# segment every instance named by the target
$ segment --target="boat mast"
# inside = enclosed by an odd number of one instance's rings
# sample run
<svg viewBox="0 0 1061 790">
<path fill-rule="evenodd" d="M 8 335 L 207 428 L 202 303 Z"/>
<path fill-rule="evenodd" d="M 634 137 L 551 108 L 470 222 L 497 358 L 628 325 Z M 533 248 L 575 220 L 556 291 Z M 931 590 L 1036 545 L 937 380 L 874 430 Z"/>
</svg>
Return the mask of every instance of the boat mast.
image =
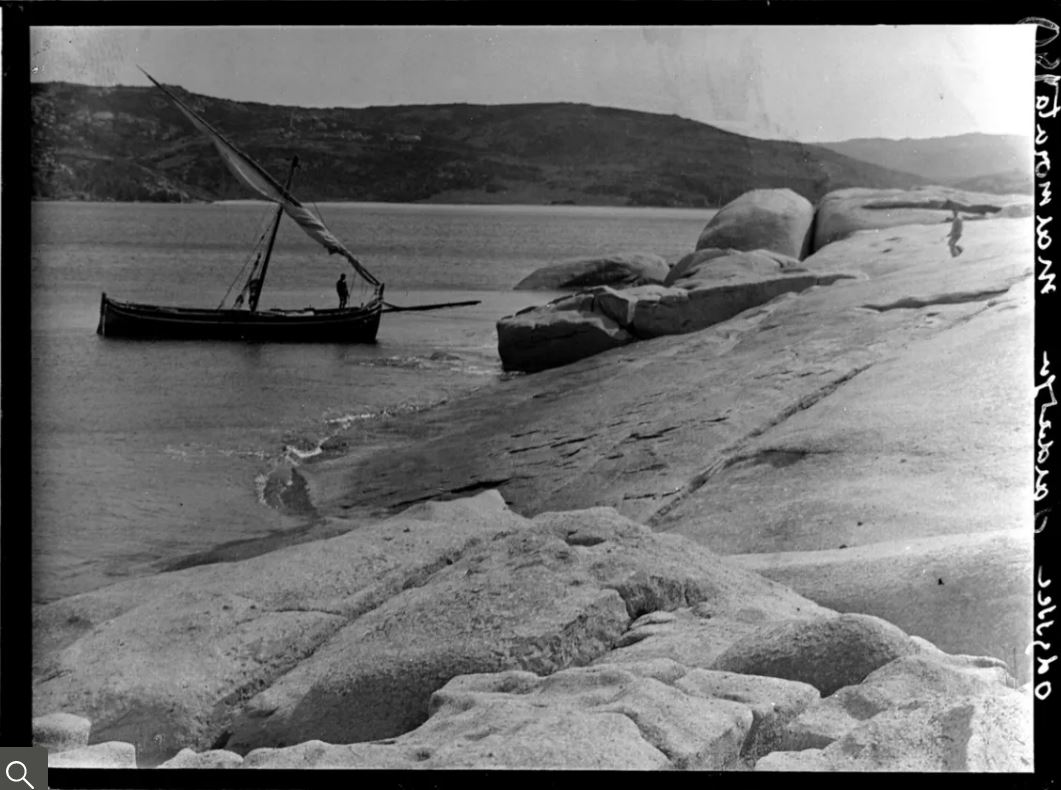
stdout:
<svg viewBox="0 0 1061 790">
<path fill-rule="evenodd" d="M 279 224 L 284 211 L 283 206 L 279 204 L 268 241 L 259 275 L 251 284 L 249 304 L 249 310 L 254 313 L 257 309 L 258 302 L 278 230 Z M 293 181 L 294 174 L 299 165 L 299 160 L 297 155 L 292 158 L 291 164 L 284 190 L 289 192 Z"/>
</svg>

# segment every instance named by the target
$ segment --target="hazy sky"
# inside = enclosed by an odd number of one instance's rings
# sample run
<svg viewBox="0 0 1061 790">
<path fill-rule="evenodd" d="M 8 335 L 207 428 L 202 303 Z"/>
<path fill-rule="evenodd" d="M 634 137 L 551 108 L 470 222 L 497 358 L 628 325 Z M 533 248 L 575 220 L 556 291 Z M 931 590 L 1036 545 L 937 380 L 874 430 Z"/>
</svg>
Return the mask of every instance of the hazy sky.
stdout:
<svg viewBox="0 0 1061 790">
<path fill-rule="evenodd" d="M 306 106 L 360 106 L 411 103 L 496 103 L 572 101 L 678 115 L 755 136 L 813 142 L 865 137 L 928 137 L 974 132 L 1031 134 L 1033 107 L 1034 26 L 955 26 L 659 27 L 364 27 L 42 28 L 31 30 L 32 80 L 61 80 L 101 85 L 149 85 L 135 66 L 139 64 L 165 84 L 177 84 L 193 92 L 234 99 Z"/>
</svg>

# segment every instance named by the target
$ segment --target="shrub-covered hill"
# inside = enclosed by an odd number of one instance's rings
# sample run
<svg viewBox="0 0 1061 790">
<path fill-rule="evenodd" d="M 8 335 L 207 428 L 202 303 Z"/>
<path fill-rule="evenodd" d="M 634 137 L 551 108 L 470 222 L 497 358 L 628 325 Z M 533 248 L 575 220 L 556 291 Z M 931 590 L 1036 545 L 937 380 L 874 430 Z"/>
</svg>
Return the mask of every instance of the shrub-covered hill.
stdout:
<svg viewBox="0 0 1061 790">
<path fill-rule="evenodd" d="M 300 108 L 219 99 L 178 91 L 196 110 L 280 179 L 291 156 L 297 153 L 303 162 L 293 191 L 305 200 L 483 203 L 572 203 L 605 205 L 716 206 L 752 188 L 789 187 L 814 201 L 830 190 L 851 186 L 908 187 L 926 182 L 917 175 L 889 170 L 818 147 L 749 138 L 680 117 L 577 104 L 468 105 L 464 104 L 342 108 Z M 95 87 L 66 83 L 44 83 L 31 86 L 33 198 L 168 201 L 232 199 L 252 197 L 227 171 L 211 147 L 158 90 L 148 87 Z"/>
</svg>

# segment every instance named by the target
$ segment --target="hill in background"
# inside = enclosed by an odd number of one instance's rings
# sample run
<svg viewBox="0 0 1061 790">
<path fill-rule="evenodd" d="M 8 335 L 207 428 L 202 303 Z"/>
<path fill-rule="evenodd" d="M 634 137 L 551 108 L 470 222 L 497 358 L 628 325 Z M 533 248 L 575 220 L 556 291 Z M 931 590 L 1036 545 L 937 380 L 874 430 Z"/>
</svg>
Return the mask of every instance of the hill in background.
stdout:
<svg viewBox="0 0 1061 790">
<path fill-rule="evenodd" d="M 280 179 L 293 153 L 303 160 L 294 191 L 304 200 L 482 203 L 571 203 L 575 204 L 716 207 L 753 188 L 789 187 L 813 201 L 832 190 L 850 186 L 907 188 L 929 182 L 926 178 L 850 158 L 825 147 L 750 138 L 679 117 L 577 104 L 469 105 L 465 104 L 348 108 L 302 108 L 233 101 L 180 92 L 188 103 Z M 45 82 L 31 86 L 33 198 L 109 200 L 213 200 L 251 197 L 224 168 L 211 146 L 155 88 L 101 87 Z"/>
<path fill-rule="evenodd" d="M 1015 135 L 993 135 L 972 133 L 947 137 L 893 140 L 878 138 L 867 138 L 817 144 L 822 148 L 889 169 L 923 176 L 938 184 L 976 191 L 992 192 L 1001 194 L 1031 192 L 1033 187 L 1032 174 L 1033 145 L 1030 137 Z"/>
</svg>

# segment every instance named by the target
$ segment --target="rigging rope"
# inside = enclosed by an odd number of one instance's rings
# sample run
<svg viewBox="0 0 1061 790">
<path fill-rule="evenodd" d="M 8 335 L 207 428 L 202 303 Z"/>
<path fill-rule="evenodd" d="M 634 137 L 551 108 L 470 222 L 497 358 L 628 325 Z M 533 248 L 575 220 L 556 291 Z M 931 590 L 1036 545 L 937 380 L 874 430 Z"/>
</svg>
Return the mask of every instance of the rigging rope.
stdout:
<svg viewBox="0 0 1061 790">
<path fill-rule="evenodd" d="M 268 229 L 268 216 L 261 221 L 261 230 L 255 243 L 239 271 L 233 279 L 228 287 L 219 304 L 217 309 L 222 309 L 232 290 L 236 283 L 242 276 L 247 267 L 251 262 L 251 258 L 256 254 L 261 247 Z M 240 295 L 247 289 L 246 283 L 241 290 Z M 259 260 L 255 260 L 254 267 L 256 268 L 260 259 L 259 255 Z M 254 272 L 252 268 L 252 277 Z"/>
</svg>

